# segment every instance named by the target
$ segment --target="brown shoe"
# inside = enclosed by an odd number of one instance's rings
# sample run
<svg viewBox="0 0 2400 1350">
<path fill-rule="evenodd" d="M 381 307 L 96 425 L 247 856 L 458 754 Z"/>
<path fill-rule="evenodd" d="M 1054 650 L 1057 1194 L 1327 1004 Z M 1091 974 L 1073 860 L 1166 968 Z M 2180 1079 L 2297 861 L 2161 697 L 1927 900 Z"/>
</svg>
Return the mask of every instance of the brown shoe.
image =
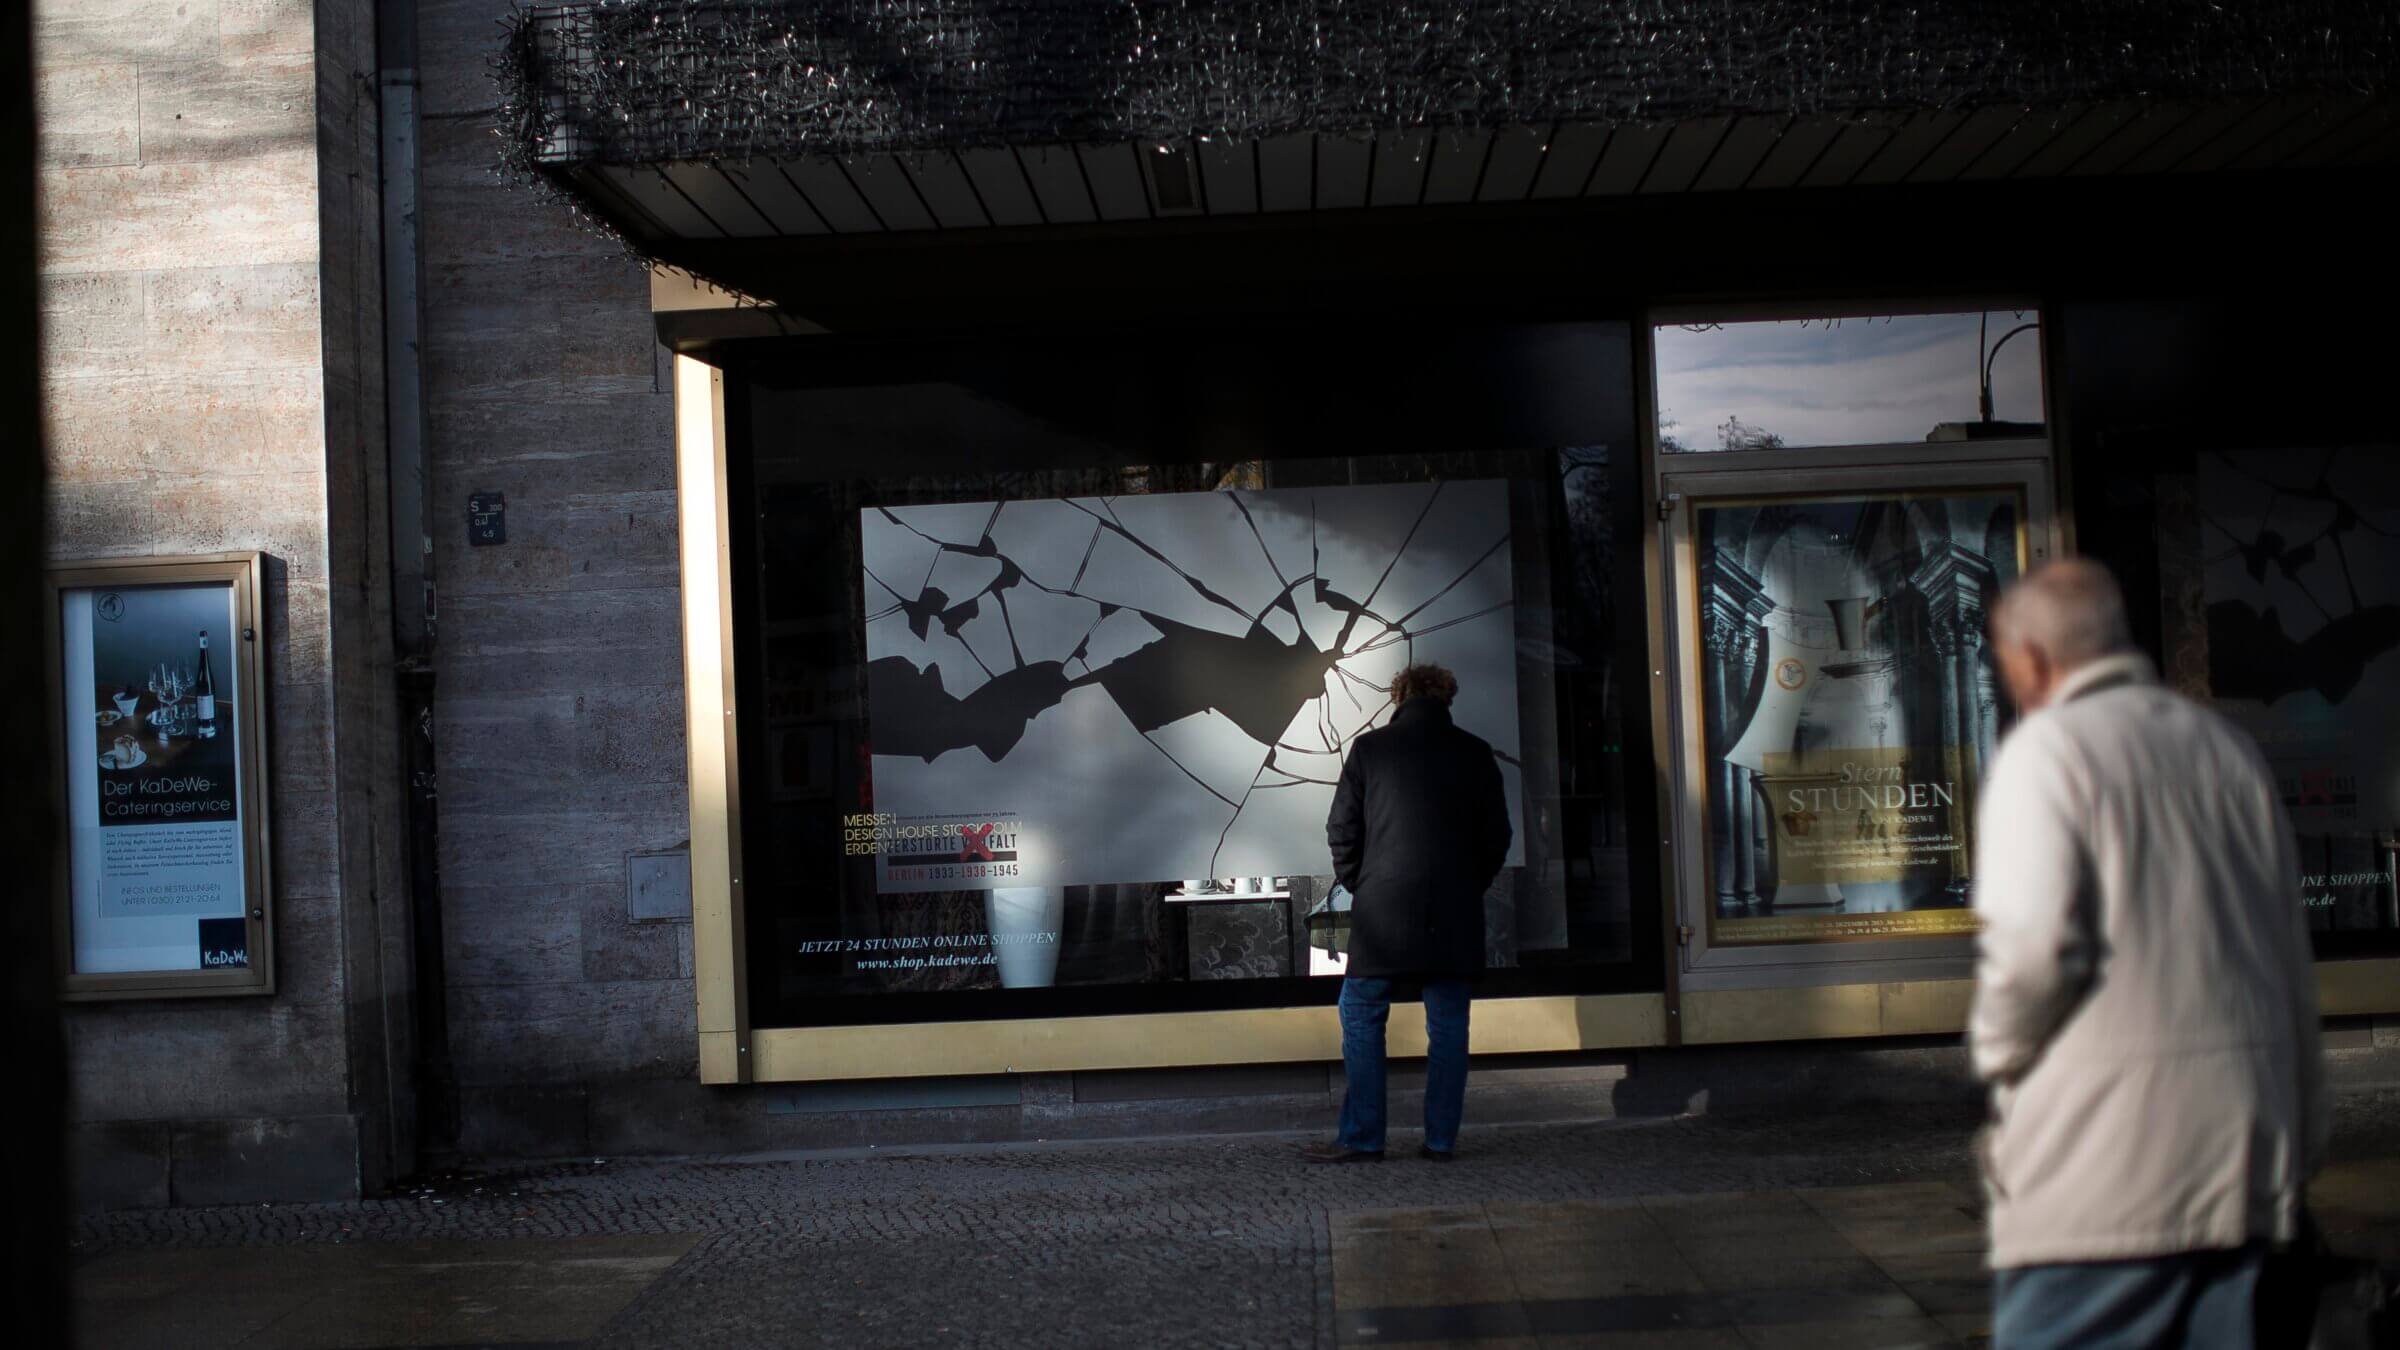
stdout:
<svg viewBox="0 0 2400 1350">
<path fill-rule="evenodd" d="M 1370 1152 L 1350 1149 L 1335 1142 L 1309 1146 L 1303 1149 L 1301 1155 L 1304 1162 L 1312 1164 L 1339 1164 L 1383 1161 L 1384 1154 L 1379 1151 Z"/>
</svg>

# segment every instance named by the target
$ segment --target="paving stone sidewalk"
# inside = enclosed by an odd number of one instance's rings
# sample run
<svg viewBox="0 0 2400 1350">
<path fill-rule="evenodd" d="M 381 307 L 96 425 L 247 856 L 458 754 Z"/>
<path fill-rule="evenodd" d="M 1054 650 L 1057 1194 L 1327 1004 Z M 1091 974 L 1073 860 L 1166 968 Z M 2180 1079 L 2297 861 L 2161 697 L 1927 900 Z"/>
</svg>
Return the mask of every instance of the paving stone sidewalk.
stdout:
<svg viewBox="0 0 2400 1350">
<path fill-rule="evenodd" d="M 1395 1138 L 1392 1160 L 1373 1166 L 1302 1168 L 1287 1135 L 713 1159 L 593 1160 L 453 1176 L 361 1204 L 149 1211 L 92 1216 L 76 1226 L 78 1312 L 85 1345 L 380 1346 L 503 1343 L 624 1347 L 740 1345 L 895 1346 L 1329 1346 L 1336 1340 L 1332 1226 L 1362 1212 L 1932 1182 L 1973 1190 L 1971 1111 L 1906 1106 L 1820 1115 L 1746 1114 L 1470 1130 L 1460 1162 L 1441 1166 L 1413 1160 L 1413 1139 Z M 2400 1159 L 2400 1092 L 2346 1096 L 2337 1117 L 2337 1157 L 2373 1164 Z M 290 1300 L 290 1277 L 335 1281 L 350 1270 L 383 1301 L 344 1323 L 332 1283 L 312 1300 Z M 237 1291 L 218 1328 L 177 1325 L 178 1290 Z M 588 1292 L 553 1312 L 538 1311 L 551 1262 Z M 408 1283 L 411 1259 L 452 1281 L 441 1294 Z M 294 1310 L 276 1313 L 261 1300 L 280 1276 Z M 370 1265 L 355 1268 L 323 1250 L 357 1246 Z M 174 1264 L 178 1284 L 142 1275 Z"/>
</svg>

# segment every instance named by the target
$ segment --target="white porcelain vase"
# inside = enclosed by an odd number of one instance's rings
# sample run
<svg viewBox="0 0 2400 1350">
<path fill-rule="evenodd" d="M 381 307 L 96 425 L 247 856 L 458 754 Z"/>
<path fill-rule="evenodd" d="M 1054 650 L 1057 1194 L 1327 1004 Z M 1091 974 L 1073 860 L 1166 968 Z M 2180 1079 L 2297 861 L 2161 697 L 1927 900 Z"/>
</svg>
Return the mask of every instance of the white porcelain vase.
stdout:
<svg viewBox="0 0 2400 1350">
<path fill-rule="evenodd" d="M 1047 988 L 1055 982 L 1063 926 L 1064 888 L 1011 887 L 989 890 L 986 900 L 987 923 L 994 945 L 998 977 L 1003 988 Z"/>
</svg>

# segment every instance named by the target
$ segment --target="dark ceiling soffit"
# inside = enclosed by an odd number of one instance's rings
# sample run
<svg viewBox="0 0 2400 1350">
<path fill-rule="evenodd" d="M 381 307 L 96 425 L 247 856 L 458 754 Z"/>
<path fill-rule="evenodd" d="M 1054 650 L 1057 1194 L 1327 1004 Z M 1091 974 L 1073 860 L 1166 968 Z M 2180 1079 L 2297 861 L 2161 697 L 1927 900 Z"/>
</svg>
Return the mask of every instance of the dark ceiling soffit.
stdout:
<svg viewBox="0 0 2400 1350">
<path fill-rule="evenodd" d="M 661 341 L 690 353 L 722 340 L 803 332 L 853 335 L 1128 324 L 1175 318 L 1384 314 L 1400 321 L 1482 313 L 1525 319 L 1632 315 L 1659 303 L 1910 301 L 1937 295 L 2064 294 L 2127 297 L 2217 291 L 2357 289 L 2356 258 L 2375 256 L 2382 227 L 2372 186 L 2351 175 L 2284 171 L 2256 174 L 2237 195 L 2207 178 L 2054 180 L 1760 193 L 1740 203 L 1687 195 L 1349 213 L 1339 230 L 1308 214 L 1159 222 L 1137 233 L 1097 225 L 978 231 L 972 251 L 937 233 L 658 242 L 659 260 L 786 309 L 701 309 L 657 314 Z M 1760 221 L 1774 221 L 1774 248 L 1757 248 Z M 1170 270 L 1155 266 L 1163 240 L 1176 261 Z"/>
<path fill-rule="evenodd" d="M 1194 0 L 1176 5 L 1095 0 L 611 0 L 517 11 L 497 65 L 507 154 L 520 170 L 594 164 L 628 165 L 1262 138 L 1298 132 L 1350 137 L 1451 128 L 1653 125 L 1749 114 L 1803 117 L 2292 95 L 2385 97 L 2400 89 L 2400 7 L 2389 0 L 2025 0 L 1902 4 L 1887 0 L 1666 0 L 1662 3 L 1537 0 Z"/>
</svg>

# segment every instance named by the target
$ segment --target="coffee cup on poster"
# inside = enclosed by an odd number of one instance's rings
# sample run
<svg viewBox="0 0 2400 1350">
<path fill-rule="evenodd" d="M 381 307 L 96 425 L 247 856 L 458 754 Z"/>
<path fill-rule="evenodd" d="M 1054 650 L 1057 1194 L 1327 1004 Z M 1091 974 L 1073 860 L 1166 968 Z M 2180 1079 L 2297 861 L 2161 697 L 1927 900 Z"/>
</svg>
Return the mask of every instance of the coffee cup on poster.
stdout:
<svg viewBox="0 0 2400 1350">
<path fill-rule="evenodd" d="M 128 692 L 119 692 L 112 695 L 112 700 L 117 711 L 125 717 L 132 717 L 138 709 L 140 695 Z"/>
</svg>

